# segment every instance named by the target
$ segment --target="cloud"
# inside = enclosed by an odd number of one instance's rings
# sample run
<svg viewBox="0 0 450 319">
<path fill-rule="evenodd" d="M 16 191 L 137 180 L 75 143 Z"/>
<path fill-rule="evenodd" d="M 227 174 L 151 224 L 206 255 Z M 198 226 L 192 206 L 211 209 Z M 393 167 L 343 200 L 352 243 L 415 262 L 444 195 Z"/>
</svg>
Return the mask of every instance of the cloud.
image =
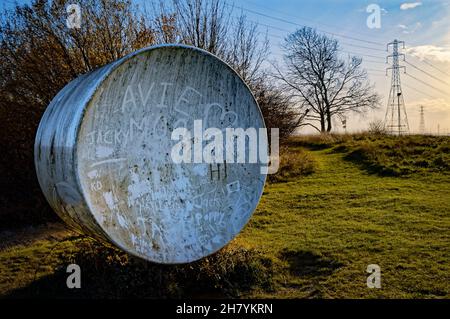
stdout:
<svg viewBox="0 0 450 319">
<path fill-rule="evenodd" d="M 407 26 L 402 24 L 397 25 L 397 27 L 401 28 L 403 30 L 402 33 L 407 34 L 411 34 L 422 28 L 422 24 L 421 22 L 417 22 L 417 23 L 411 26 Z"/>
<path fill-rule="evenodd" d="M 433 45 L 424 45 L 420 46 L 411 47 L 406 50 L 407 53 L 415 56 L 421 59 L 427 58 L 428 59 L 434 60 L 439 62 L 443 62 L 450 63 L 450 46 L 446 47 L 442 47 Z"/>
<path fill-rule="evenodd" d="M 407 34 L 411 34 L 422 28 L 422 23 L 418 22 L 417 23 L 411 26 L 409 26 L 402 24 L 398 24 L 397 27 L 401 29 L 402 29 L 402 33 Z"/>
<path fill-rule="evenodd" d="M 402 10 L 406 10 L 415 8 L 422 5 L 422 2 L 405 2 L 407 3 L 403 3 L 400 5 L 400 9 Z"/>
</svg>

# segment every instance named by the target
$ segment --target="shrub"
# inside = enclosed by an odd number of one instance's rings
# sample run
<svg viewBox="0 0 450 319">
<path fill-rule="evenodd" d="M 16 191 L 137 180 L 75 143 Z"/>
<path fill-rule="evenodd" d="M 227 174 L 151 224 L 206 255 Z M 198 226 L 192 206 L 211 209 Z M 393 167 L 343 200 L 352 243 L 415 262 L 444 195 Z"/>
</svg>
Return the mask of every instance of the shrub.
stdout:
<svg viewBox="0 0 450 319">
<path fill-rule="evenodd" d="M 316 163 L 312 157 L 308 152 L 303 149 L 288 147 L 284 147 L 280 149 L 280 160 L 279 169 L 276 174 L 268 175 L 268 180 L 273 183 L 280 182 L 287 182 L 293 180 L 297 178 L 311 174 L 315 171 Z"/>
<path fill-rule="evenodd" d="M 369 134 L 376 135 L 383 135 L 387 134 L 383 121 L 379 120 L 376 120 L 369 123 L 369 131 L 368 129 Z"/>
</svg>

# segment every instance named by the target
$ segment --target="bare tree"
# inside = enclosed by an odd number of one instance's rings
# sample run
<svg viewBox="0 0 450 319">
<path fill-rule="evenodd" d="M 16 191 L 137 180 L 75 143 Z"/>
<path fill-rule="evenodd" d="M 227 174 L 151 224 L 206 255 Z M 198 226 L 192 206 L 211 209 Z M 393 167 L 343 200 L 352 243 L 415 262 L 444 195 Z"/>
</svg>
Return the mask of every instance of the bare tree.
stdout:
<svg viewBox="0 0 450 319">
<path fill-rule="evenodd" d="M 260 107 L 267 127 L 272 128 L 279 128 L 279 136 L 281 141 L 287 139 L 303 122 L 308 112 L 302 113 L 302 111 L 295 107 L 286 94 L 283 94 L 283 91 L 267 81 L 261 81 L 254 85 L 255 97 Z"/>
<path fill-rule="evenodd" d="M 140 48 L 157 43 L 185 43 L 205 49 L 217 55 L 230 64 L 249 85 L 261 105 L 268 127 L 279 127 L 283 135 L 290 134 L 300 118 L 290 107 L 289 100 L 282 96 L 274 87 L 264 84 L 267 80 L 263 68 L 269 50 L 267 36 L 259 32 L 257 25 L 248 22 L 243 14 L 238 12 L 224 0 L 176 0 L 161 2 L 150 12 L 145 12 L 146 2 L 141 3 L 144 8 L 132 5 L 130 0 L 76 0 L 81 8 L 81 27 L 69 29 L 66 24 L 66 5 L 74 2 L 67 0 L 34 0 L 29 4 L 20 5 L 0 15 L 0 120 L 3 130 L 0 136 L 0 147 L 3 155 L 0 159 L 0 170 L 5 186 L 0 193 L 12 193 L 24 209 L 26 218 L 35 217 L 45 210 L 38 208 L 46 205 L 38 186 L 34 171 L 33 148 L 35 133 L 42 113 L 58 91 L 74 78 L 117 59 Z"/>
<path fill-rule="evenodd" d="M 176 42 L 199 47 L 216 55 L 232 66 L 251 87 L 264 77 L 263 62 L 267 59 L 269 52 L 269 43 L 267 37 L 259 31 L 257 24 L 248 22 L 244 14 L 235 11 L 234 7 L 223 0 L 172 0 L 171 2 L 159 1 L 153 4 L 153 11 L 155 15 L 152 19 L 155 24 L 154 29 L 160 31 L 164 25 L 163 21 L 158 17 L 173 17 L 172 25 L 174 38 L 167 39 L 163 37 L 157 37 L 163 42 Z"/>
<path fill-rule="evenodd" d="M 80 74 L 87 72 L 117 59 L 135 50 L 148 45 L 154 43 L 154 32 L 146 24 L 143 16 L 139 16 L 129 0 L 86 0 L 81 3 L 82 10 L 81 27 L 69 29 L 66 25 L 66 1 L 35 0 L 31 5 L 18 6 L 15 10 L 2 17 L 2 24 L 0 28 L 1 63 L 0 78 L 7 87 L 0 87 L 0 94 L 6 90 L 15 102 L 21 101 L 28 106 L 45 107 L 57 92 L 68 82 Z"/>
<path fill-rule="evenodd" d="M 296 102 L 299 108 L 309 112 L 305 117 L 306 122 L 300 125 L 305 126 L 310 126 L 321 132 L 330 132 L 332 128 L 332 121 L 333 117 L 343 118 L 349 112 L 363 113 L 370 108 L 375 108 L 379 105 L 380 97 L 373 91 L 373 87 L 369 82 L 365 70 L 361 68 L 362 58 L 350 57 L 347 62 L 339 57 L 339 45 L 337 40 L 318 33 L 313 28 L 303 27 L 287 37 L 283 46 L 285 53 L 284 59 L 285 65 L 284 72 L 277 67 L 276 78 L 280 79 L 285 88 Z"/>
<path fill-rule="evenodd" d="M 387 130 L 386 130 L 384 121 L 379 119 L 376 119 L 369 123 L 368 131 L 370 134 L 377 135 L 383 135 L 387 134 Z"/>
<path fill-rule="evenodd" d="M 227 37 L 230 30 L 230 26 L 231 16 L 229 10 L 227 10 L 226 3 L 220 0 L 172 0 L 180 30 L 182 42 L 188 44 L 204 49 L 216 55 L 222 55 L 226 49 L 227 43 Z"/>
<path fill-rule="evenodd" d="M 241 14 L 240 16 L 235 19 L 233 32 L 223 57 L 225 61 L 229 63 L 254 90 L 257 90 L 260 86 L 256 85 L 266 78 L 262 65 L 267 59 L 269 52 L 269 42 L 267 36 L 267 34 L 263 35 L 258 31 L 258 25 L 254 23 L 248 23 L 245 16 Z"/>
<path fill-rule="evenodd" d="M 238 11 L 231 5 L 223 0 L 172 0 L 171 2 L 159 1 L 153 3 L 153 13 L 157 15 L 150 19 L 156 23 L 154 29 L 157 33 L 163 29 L 165 22 L 158 17 L 173 17 L 171 25 L 174 31 L 170 33 L 176 37 L 169 40 L 202 48 L 218 56 L 234 68 L 251 89 L 262 111 L 267 127 L 275 127 L 280 129 L 280 138 L 283 139 L 291 135 L 304 119 L 304 113 L 292 107 L 290 99 L 277 88 L 269 83 L 267 74 L 264 69 L 264 62 L 268 59 L 269 49 L 269 42 L 266 34 L 261 31 L 256 23 L 249 22 L 244 14 Z M 167 39 L 158 35 L 158 39 L 166 43 Z"/>
<path fill-rule="evenodd" d="M 2 177 L 0 202 L 8 193 L 9 205 L 0 212 L 0 223 L 9 220 L 38 220 L 52 215 L 41 193 L 35 176 L 33 158 L 33 148 L 35 133 L 41 116 L 45 108 L 59 90 L 70 81 L 79 75 L 119 58 L 137 49 L 154 43 L 154 32 L 131 4 L 130 0 L 85 0 L 77 1 L 81 8 L 81 28 L 69 29 L 66 25 L 66 4 L 73 2 L 62 0 L 33 0 L 30 5 L 20 5 L 0 15 L 0 119 L 2 130 L 0 134 L 0 147 L 2 154 L 0 158 L 0 173 Z"/>
</svg>

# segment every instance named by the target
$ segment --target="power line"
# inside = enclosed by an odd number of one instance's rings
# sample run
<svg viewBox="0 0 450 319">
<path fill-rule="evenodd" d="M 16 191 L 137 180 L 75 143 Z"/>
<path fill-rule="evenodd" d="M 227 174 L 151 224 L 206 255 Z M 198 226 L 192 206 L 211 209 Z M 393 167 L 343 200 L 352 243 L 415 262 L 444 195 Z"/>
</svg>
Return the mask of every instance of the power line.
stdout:
<svg viewBox="0 0 450 319">
<path fill-rule="evenodd" d="M 379 59 L 384 59 L 384 57 L 368 54 L 359 53 L 340 49 L 338 50 L 345 53 L 353 54 L 355 55 L 369 57 Z M 262 23 L 255 21 L 250 20 L 250 21 L 266 27 L 290 33 L 293 31 L 286 29 L 282 28 L 268 24 Z M 366 49 L 378 51 L 385 52 L 385 50 L 363 46 L 358 45 L 345 42 L 340 42 L 340 44 L 346 45 L 357 48 L 361 48 Z M 284 40 L 285 38 L 281 36 L 272 34 L 268 34 L 270 37 L 279 39 Z M 379 63 L 381 64 L 381 62 L 368 61 L 371 62 L 375 63 Z M 291 22 L 294 24 L 296 23 Z"/>
<path fill-rule="evenodd" d="M 406 75 L 425 85 L 430 87 L 439 92 L 445 95 L 447 95 L 447 93 L 443 91 L 438 88 L 434 87 L 434 86 L 423 81 L 408 73 L 406 73 Z"/>
<path fill-rule="evenodd" d="M 423 62 L 436 70 L 448 76 L 450 76 L 450 74 L 447 73 L 436 67 L 429 62 L 428 61 L 428 60 L 424 58 Z"/>
<path fill-rule="evenodd" d="M 282 28 L 268 24 L 252 20 L 247 20 L 249 21 L 265 27 L 280 31 L 287 32 L 287 33 L 291 33 L 294 31 L 283 28 Z M 376 51 L 385 52 L 385 50 L 383 49 L 376 48 L 365 46 L 344 42 L 341 41 L 340 44 L 351 46 L 353 47 L 366 49 Z M 272 35 L 275 37 L 279 37 L 281 39 L 285 39 L 283 38 L 284 37 Z"/>
<path fill-rule="evenodd" d="M 289 20 L 267 14 L 239 6 L 236 7 L 240 9 L 263 17 L 286 23 L 293 25 L 302 27 L 307 26 Z M 370 41 L 335 33 L 322 30 L 318 30 L 324 33 L 329 34 L 340 37 L 363 42 L 371 44 L 381 45 L 381 43 Z M 449 84 L 426 71 L 407 61 L 404 61 L 408 64 L 414 68 L 422 72 L 436 80 L 447 85 Z M 379 51 L 383 51 L 385 50 L 360 45 L 341 42 L 343 45 L 347 45 L 356 48 L 361 48 L 369 50 Z M 375 55 L 358 53 L 350 51 L 344 50 L 339 51 L 350 54 L 378 59 L 383 58 Z M 271 25 L 257 22 L 255 22 L 266 27 L 286 32 L 292 32 L 292 31 Z M 447 73 L 439 69 L 433 65 L 428 61 L 424 59 L 423 62 L 444 74 L 448 75 Z M 279 36 L 271 35 L 273 37 L 283 39 L 285 38 Z M 381 62 L 369 61 L 366 60 L 366 62 L 377 63 L 381 64 Z M 433 87 L 435 89 L 441 92 L 443 91 Z"/>
<path fill-rule="evenodd" d="M 267 18 L 289 24 L 296 26 L 304 27 L 307 26 L 289 20 L 278 17 L 263 13 L 240 6 L 236 7 L 242 10 L 248 12 Z M 326 31 L 324 30 L 318 30 L 318 31 L 335 36 L 345 38 L 356 41 L 372 44 L 379 45 L 384 45 L 378 42 L 370 41 L 344 35 Z M 414 68 L 443 83 L 447 84 L 446 82 L 439 79 L 428 72 L 406 61 L 405 62 Z M 383 57 L 367 54 L 363 54 L 345 50 L 338 50 L 345 53 L 374 58 L 379 59 Z M 424 82 L 408 73 L 407 75 L 423 84 L 428 86 L 444 94 L 446 94 L 441 90 L 428 83 Z M 292 32 L 292 31 L 282 28 L 267 24 L 256 22 L 257 24 L 281 31 L 288 32 Z M 342 43 L 342 44 L 365 49 L 377 51 L 385 51 L 380 49 L 363 46 L 347 43 Z M 424 60 L 423 62 L 437 70 L 445 74 L 448 74 L 443 71 L 437 68 L 428 61 Z M 377 63 L 381 64 L 382 62 L 375 61 L 363 60 L 364 62 Z M 273 35 L 269 35 L 274 38 L 285 39 L 279 36 Z M 423 92 L 416 90 L 416 91 L 429 96 L 429 95 Z M 370 70 L 373 71 L 378 72 L 378 70 L 374 70 Z M 229 4 L 225 3 L 225 5 L 230 6 Z"/>
<path fill-rule="evenodd" d="M 381 49 L 367 47 L 365 46 L 361 46 L 353 44 L 350 44 L 345 42 L 341 42 L 342 44 L 352 46 L 354 47 L 367 49 L 376 51 L 385 52 L 385 50 Z"/>
<path fill-rule="evenodd" d="M 372 63 L 385 65 L 386 64 L 385 62 L 377 61 L 366 59 L 362 59 L 362 62 Z M 351 54 L 358 56 L 368 56 L 360 53 L 359 53 L 347 51 L 339 50 L 338 51 Z M 272 55 L 282 57 L 283 59 L 284 55 L 282 54 L 272 53 Z"/>
<path fill-rule="evenodd" d="M 423 63 L 429 66 L 435 70 L 440 72 L 441 73 L 445 75 L 450 76 L 450 74 L 433 65 L 427 58 L 423 57 L 422 59 L 412 54 L 409 55 L 413 57 Z M 412 49 L 411 47 L 407 47 L 406 50 Z"/>
<path fill-rule="evenodd" d="M 383 59 L 379 56 L 378 56 L 367 54 L 357 53 L 349 51 L 344 50 L 340 50 L 343 52 L 352 54 L 357 55 L 369 57 L 374 58 L 378 58 Z"/>
<path fill-rule="evenodd" d="M 386 63 L 384 62 L 376 61 L 365 59 L 363 59 L 363 62 L 366 62 L 380 64 L 385 65 Z"/>
<path fill-rule="evenodd" d="M 365 68 L 365 70 L 375 72 L 382 72 L 380 73 L 385 74 L 383 71 L 375 69 L 367 68 Z"/>
<path fill-rule="evenodd" d="M 291 30 L 286 29 L 271 25 L 259 22 L 252 20 L 247 20 L 249 21 L 257 24 L 260 25 L 270 28 L 285 32 L 291 33 L 293 31 Z M 236 17 L 237 19 L 239 18 L 237 17 Z"/>
<path fill-rule="evenodd" d="M 444 84 L 449 85 L 448 83 L 438 78 L 431 74 L 426 71 L 425 71 L 409 62 L 405 60 L 404 62 L 409 65 L 425 74 L 434 79 Z"/>
<path fill-rule="evenodd" d="M 402 84 L 407 87 L 408 87 L 408 88 L 413 90 L 421 94 L 431 98 L 434 99 L 435 99 L 435 97 L 430 95 L 430 94 L 424 92 L 416 88 L 405 83 Z"/>
<path fill-rule="evenodd" d="M 371 58 L 384 59 L 383 57 L 367 54 L 366 54 L 355 52 L 339 49 L 338 50 L 338 51 L 354 55 L 360 56 L 371 57 Z M 285 39 L 282 37 L 277 35 L 269 34 L 267 35 L 274 38 Z M 375 63 L 386 64 L 383 62 L 379 62 L 371 61 Z"/>
<path fill-rule="evenodd" d="M 260 16 L 278 21 L 289 24 L 301 27 L 309 27 L 306 25 L 304 25 L 291 21 L 281 18 L 270 15 L 253 10 L 240 6 L 236 6 L 237 9 L 238 8 L 244 11 L 255 14 Z M 384 45 L 382 43 L 371 41 L 366 40 L 340 34 L 326 31 L 324 30 L 317 29 L 318 31 L 335 36 L 345 38 L 370 44 L 380 45 Z M 233 6 L 227 3 L 224 5 L 234 8 L 235 6 Z"/>
<path fill-rule="evenodd" d="M 335 29 L 340 27 L 335 25 L 331 25 L 327 24 L 303 17 L 297 16 L 292 15 L 282 11 L 268 7 L 269 6 L 264 6 L 260 4 L 257 4 L 251 1 L 247 1 L 247 3 L 251 3 L 250 4 L 260 8 L 268 10 L 271 12 L 277 12 L 282 15 L 286 17 L 290 17 L 295 19 L 299 19 L 309 21 L 320 26 L 320 25 L 331 28 Z M 352 30 L 353 33 L 359 34 L 363 36 L 367 36 L 367 34 L 363 34 L 363 33 Z"/>
</svg>

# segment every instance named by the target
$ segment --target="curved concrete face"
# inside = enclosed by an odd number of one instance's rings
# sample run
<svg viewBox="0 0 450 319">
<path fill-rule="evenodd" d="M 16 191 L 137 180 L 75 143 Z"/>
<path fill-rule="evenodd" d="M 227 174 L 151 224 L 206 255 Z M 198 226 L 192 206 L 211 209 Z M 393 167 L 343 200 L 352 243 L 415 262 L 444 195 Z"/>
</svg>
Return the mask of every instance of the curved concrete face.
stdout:
<svg viewBox="0 0 450 319">
<path fill-rule="evenodd" d="M 171 152 L 179 141 L 171 139 L 174 128 L 185 128 L 191 135 L 190 142 L 199 142 L 194 123 L 201 123 L 202 129 L 215 128 L 222 131 L 225 142 L 226 128 L 264 128 L 264 122 L 259 108 L 248 88 L 234 71 L 213 55 L 197 49 L 183 46 L 163 46 L 145 49 L 74 81 L 59 94 L 46 111 L 55 114 L 63 108 L 74 110 L 70 121 L 67 114 L 59 116 L 49 115 L 42 119 L 54 127 L 52 133 L 47 133 L 43 122 L 40 126 L 36 146 L 36 162 L 40 183 L 54 209 L 70 224 L 101 239 L 111 242 L 120 248 L 144 259 L 160 263 L 184 263 L 199 259 L 220 249 L 239 233 L 256 207 L 263 189 L 265 178 L 260 172 L 261 163 L 205 163 L 205 159 L 194 162 L 175 163 Z M 96 87 L 91 93 L 85 91 L 77 101 L 77 91 L 87 87 Z M 208 151 L 207 140 L 200 144 L 202 154 Z M 184 153 L 190 146 L 186 141 L 182 149 Z M 197 154 L 192 143 L 192 161 Z M 70 166 L 59 171 L 53 167 Z M 245 145 L 247 151 L 249 147 L 248 141 Z"/>
</svg>

